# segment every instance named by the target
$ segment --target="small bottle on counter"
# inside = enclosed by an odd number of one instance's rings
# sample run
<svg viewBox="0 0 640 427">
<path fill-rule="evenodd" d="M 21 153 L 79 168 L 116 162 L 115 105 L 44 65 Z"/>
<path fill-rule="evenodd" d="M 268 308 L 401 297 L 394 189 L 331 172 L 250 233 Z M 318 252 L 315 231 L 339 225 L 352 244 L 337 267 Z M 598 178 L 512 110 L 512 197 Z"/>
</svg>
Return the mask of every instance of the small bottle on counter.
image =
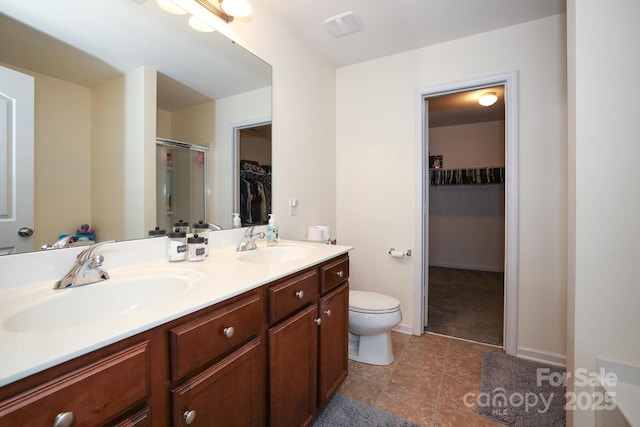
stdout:
<svg viewBox="0 0 640 427">
<path fill-rule="evenodd" d="M 187 238 L 187 253 L 186 257 L 188 262 L 197 262 L 205 260 L 205 253 L 206 247 L 205 242 L 205 238 L 198 235 L 199 234 L 195 234 L 191 237 Z"/>
<path fill-rule="evenodd" d="M 241 218 L 240 217 L 239 213 L 233 213 L 233 228 L 241 228 L 242 226 Z"/>
<path fill-rule="evenodd" d="M 201 219 L 199 222 L 192 225 L 192 232 L 200 237 L 204 238 L 205 252 L 205 256 L 208 256 L 209 252 L 209 246 L 208 242 L 209 232 L 209 223 L 204 223 Z"/>
<path fill-rule="evenodd" d="M 274 246 L 278 244 L 278 228 L 276 220 L 273 214 L 269 214 L 270 220 L 269 218 L 267 229 L 267 246 Z"/>
<path fill-rule="evenodd" d="M 186 233 L 179 228 L 175 228 L 172 232 L 168 233 L 168 258 L 170 262 L 178 262 L 185 261 L 186 257 Z"/>
</svg>

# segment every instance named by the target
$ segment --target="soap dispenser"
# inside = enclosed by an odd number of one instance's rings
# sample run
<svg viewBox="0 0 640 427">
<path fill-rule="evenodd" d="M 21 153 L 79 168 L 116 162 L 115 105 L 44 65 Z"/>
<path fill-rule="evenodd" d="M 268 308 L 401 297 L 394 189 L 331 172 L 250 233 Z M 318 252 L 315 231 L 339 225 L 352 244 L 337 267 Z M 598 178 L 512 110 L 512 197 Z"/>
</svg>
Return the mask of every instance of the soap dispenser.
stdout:
<svg viewBox="0 0 640 427">
<path fill-rule="evenodd" d="M 241 218 L 240 217 L 239 213 L 233 213 L 233 228 L 241 228 L 242 226 Z"/>
<path fill-rule="evenodd" d="M 275 218 L 273 214 L 269 214 L 270 220 L 269 218 L 267 229 L 267 246 L 273 246 L 278 244 L 278 227 Z"/>
</svg>

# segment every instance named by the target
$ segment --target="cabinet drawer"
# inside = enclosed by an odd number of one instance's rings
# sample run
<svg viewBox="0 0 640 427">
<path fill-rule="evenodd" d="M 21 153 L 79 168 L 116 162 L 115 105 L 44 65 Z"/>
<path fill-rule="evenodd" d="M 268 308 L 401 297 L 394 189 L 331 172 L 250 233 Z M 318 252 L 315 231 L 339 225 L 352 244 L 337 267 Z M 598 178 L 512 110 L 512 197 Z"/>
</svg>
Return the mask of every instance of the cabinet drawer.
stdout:
<svg viewBox="0 0 640 427">
<path fill-rule="evenodd" d="M 344 282 L 349 279 L 349 260 L 348 256 L 345 256 L 322 266 L 321 269 L 321 294 L 324 294 Z"/>
<path fill-rule="evenodd" d="M 149 362 L 149 342 L 147 341 L 113 354 L 85 367 L 61 376 L 0 403 L 0 426 L 37 425 L 53 425 L 58 414 L 73 413 L 76 426 L 90 426 L 101 425 L 139 403 L 147 399 L 150 393 Z"/>
<path fill-rule="evenodd" d="M 317 270 L 315 269 L 297 276 L 273 286 L 268 289 L 269 313 L 269 322 L 273 324 L 285 317 L 317 299 L 318 295 L 318 277 Z"/>
<path fill-rule="evenodd" d="M 210 427 L 246 427 L 251 426 L 260 427 L 265 425 L 266 413 L 266 375 L 265 366 L 266 358 L 265 347 L 260 337 L 258 337 L 238 349 L 171 391 L 173 426 L 178 427 L 188 425 Z M 188 424 L 187 418 L 191 419 Z"/>
<path fill-rule="evenodd" d="M 174 381 L 237 347 L 258 334 L 261 327 L 261 303 L 259 295 L 252 295 L 181 326 L 171 329 L 171 373 Z"/>
</svg>

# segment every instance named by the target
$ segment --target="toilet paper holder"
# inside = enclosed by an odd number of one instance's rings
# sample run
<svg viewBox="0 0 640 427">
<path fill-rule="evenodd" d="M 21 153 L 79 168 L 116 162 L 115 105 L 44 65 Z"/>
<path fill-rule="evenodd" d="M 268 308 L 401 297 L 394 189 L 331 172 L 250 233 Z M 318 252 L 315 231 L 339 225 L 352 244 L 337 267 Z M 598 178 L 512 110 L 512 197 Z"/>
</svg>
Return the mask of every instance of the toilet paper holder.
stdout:
<svg viewBox="0 0 640 427">
<path fill-rule="evenodd" d="M 398 251 L 394 248 L 390 248 L 389 252 L 388 250 L 389 255 L 392 255 L 393 257 L 397 257 L 399 256 L 398 255 L 402 255 L 398 257 L 410 256 L 413 254 L 412 253 L 411 249 L 407 249 L 406 251 L 402 251 L 402 252 Z M 401 253 L 399 254 L 398 252 L 399 252 Z"/>
</svg>

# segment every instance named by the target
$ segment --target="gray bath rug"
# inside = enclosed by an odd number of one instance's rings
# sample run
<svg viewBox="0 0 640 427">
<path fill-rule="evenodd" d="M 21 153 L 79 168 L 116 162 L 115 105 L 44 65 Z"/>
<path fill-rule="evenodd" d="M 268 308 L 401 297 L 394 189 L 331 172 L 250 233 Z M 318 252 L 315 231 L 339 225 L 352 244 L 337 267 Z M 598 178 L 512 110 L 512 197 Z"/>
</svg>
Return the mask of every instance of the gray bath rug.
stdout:
<svg viewBox="0 0 640 427">
<path fill-rule="evenodd" d="M 382 411 L 374 407 L 346 397 L 340 393 L 336 393 L 319 416 L 312 427 L 419 427 L 418 425 Z"/>
<path fill-rule="evenodd" d="M 566 426 L 565 401 L 565 395 L 566 389 L 562 380 L 564 369 L 522 359 L 512 356 L 494 352 L 485 352 L 483 355 L 480 392 L 476 399 L 476 403 L 480 414 L 514 427 L 562 427 Z"/>
</svg>

